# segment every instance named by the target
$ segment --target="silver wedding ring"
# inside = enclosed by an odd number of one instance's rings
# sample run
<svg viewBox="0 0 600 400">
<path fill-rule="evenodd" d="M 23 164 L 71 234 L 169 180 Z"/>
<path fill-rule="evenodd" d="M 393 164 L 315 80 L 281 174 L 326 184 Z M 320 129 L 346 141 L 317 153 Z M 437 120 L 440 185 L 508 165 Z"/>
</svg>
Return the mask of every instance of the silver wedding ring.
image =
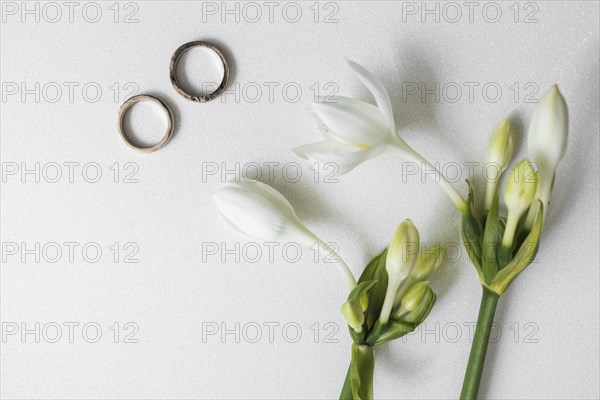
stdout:
<svg viewBox="0 0 600 400">
<path fill-rule="evenodd" d="M 227 86 L 230 73 L 229 65 L 222 51 L 216 46 L 211 43 L 204 41 L 193 41 L 180 46 L 174 53 L 170 61 L 170 80 L 175 90 L 180 94 L 187 99 L 195 102 L 204 103 L 212 100 L 223 92 Z M 174 119 L 172 111 L 166 103 L 156 97 L 148 95 L 137 95 L 126 100 L 120 108 L 118 113 L 117 124 L 117 128 L 120 138 L 127 146 L 136 151 L 143 153 L 151 153 L 165 146 L 172 137 L 174 128 Z M 199 95 L 191 94 L 185 91 L 180 84 L 177 74 L 177 66 L 183 54 L 190 49 L 197 46 L 209 48 L 219 56 L 223 66 L 223 76 L 220 84 L 213 92 L 203 95 Z M 124 123 L 125 116 L 130 108 L 140 101 L 151 101 L 158 105 L 166 115 L 167 119 L 167 126 L 164 134 L 161 140 L 157 143 L 151 146 L 141 146 L 133 142 L 128 136 L 125 130 Z"/>
<path fill-rule="evenodd" d="M 213 44 L 205 41 L 193 41 L 182 45 L 173 53 L 170 63 L 170 80 L 175 90 L 180 94 L 187 99 L 195 102 L 204 103 L 212 100 L 223 92 L 227 86 L 230 72 L 228 63 L 221 50 Z M 207 47 L 216 53 L 219 57 L 223 66 L 223 76 L 220 84 L 217 89 L 210 93 L 205 95 L 196 95 L 186 92 L 181 86 L 177 76 L 177 66 L 183 54 L 190 49 L 197 46 L 202 47 Z"/>
<path fill-rule="evenodd" d="M 120 108 L 118 113 L 117 128 L 121 139 L 127 146 L 136 151 L 143 153 L 151 153 L 165 146 L 171 138 L 173 134 L 173 115 L 168 105 L 158 98 L 148 95 L 137 95 L 126 100 Z M 151 101 L 158 105 L 166 115 L 167 119 L 167 126 L 164 134 L 161 140 L 157 143 L 151 146 L 145 147 L 137 145 L 131 141 L 125 131 L 124 122 L 124 118 L 129 109 L 139 102 L 142 101 Z"/>
</svg>

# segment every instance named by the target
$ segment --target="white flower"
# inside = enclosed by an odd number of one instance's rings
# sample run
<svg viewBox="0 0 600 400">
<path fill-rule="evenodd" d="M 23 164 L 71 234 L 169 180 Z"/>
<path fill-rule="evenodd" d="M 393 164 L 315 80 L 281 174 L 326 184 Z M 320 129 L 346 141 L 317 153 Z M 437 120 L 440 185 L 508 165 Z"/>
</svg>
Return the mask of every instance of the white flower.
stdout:
<svg viewBox="0 0 600 400">
<path fill-rule="evenodd" d="M 412 161 L 433 171 L 440 179 L 436 179 L 442 186 L 458 209 L 465 212 L 467 206 L 463 198 L 436 168 L 407 144 L 398 134 L 394 120 L 390 98 L 382 83 L 372 74 L 364 68 L 356 63 L 348 60 L 350 66 L 375 99 L 377 106 L 366 102 L 339 96 L 329 97 L 326 102 L 314 102 L 310 108 L 324 137 L 323 141 L 298 147 L 292 150 L 296 155 L 303 159 L 323 163 L 331 162 L 337 165 L 339 175 L 346 174 L 362 163 L 383 153 L 390 152 L 398 154 L 407 160 Z"/>
<path fill-rule="evenodd" d="M 357 74 L 362 83 L 368 88 L 376 101 L 377 107 L 369 103 L 341 96 L 333 96 L 322 102 L 311 103 L 310 109 L 317 122 L 320 129 L 325 138 L 320 142 L 298 147 L 292 150 L 299 158 L 322 162 L 335 162 L 339 167 L 339 174 L 344 174 L 350 171 L 361 163 L 382 153 L 391 145 L 406 146 L 403 140 L 397 136 L 390 99 L 387 92 L 379 80 L 368 71 L 354 62 L 348 60 L 349 65 Z"/>
<path fill-rule="evenodd" d="M 388 277 L 388 284 L 385 298 L 380 315 L 380 321 L 383 325 L 388 322 L 395 300 L 396 294 L 402 283 L 409 275 L 414 267 L 418 257 L 419 251 L 419 233 L 411 220 L 407 219 L 400 224 L 389 247 L 386 260 L 386 269 Z"/>
<path fill-rule="evenodd" d="M 328 246 L 305 226 L 297 216 L 291 204 L 282 194 L 266 184 L 256 181 L 247 181 L 241 180 L 240 182 L 228 181 L 223 188 L 213 194 L 213 199 L 219 211 L 219 215 L 225 226 L 235 232 L 254 239 L 269 241 L 294 241 L 306 245 L 319 244 L 319 249 L 327 254 L 331 254 L 338 259 L 338 267 L 351 289 L 356 285 L 355 279 L 345 262 Z"/>
<path fill-rule="evenodd" d="M 528 133 L 528 152 L 533 161 L 537 164 L 539 180 L 536 195 L 542 202 L 544 220 L 546 215 L 557 167 L 560 161 L 565 155 L 568 139 L 568 111 L 566 103 L 557 86 L 553 85 L 536 107 L 532 116 Z M 533 206 L 528 217 L 527 225 L 532 227 L 535 211 Z"/>
<path fill-rule="evenodd" d="M 253 182 L 240 180 L 240 182 L 228 181 L 223 188 L 213 194 L 213 199 L 219 212 L 220 217 L 225 225 L 235 232 L 251 238 L 263 240 L 294 240 L 304 243 L 308 243 L 314 240 L 312 233 L 304 226 L 296 215 L 292 206 L 286 198 L 277 191 L 269 186 L 260 182 Z"/>
</svg>

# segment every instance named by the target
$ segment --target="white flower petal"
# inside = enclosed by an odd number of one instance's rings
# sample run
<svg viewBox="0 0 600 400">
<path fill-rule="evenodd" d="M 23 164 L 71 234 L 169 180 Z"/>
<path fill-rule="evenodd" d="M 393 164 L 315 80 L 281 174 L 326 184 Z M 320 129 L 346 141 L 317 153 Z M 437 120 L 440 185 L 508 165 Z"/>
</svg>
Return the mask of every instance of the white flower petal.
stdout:
<svg viewBox="0 0 600 400">
<path fill-rule="evenodd" d="M 296 217 L 296 215 L 292 205 L 282 194 L 270 186 L 259 181 L 240 180 L 239 182 L 234 181 L 230 181 L 226 183 L 225 187 L 232 187 L 252 193 L 255 193 L 266 199 L 283 213 L 288 216 Z"/>
<path fill-rule="evenodd" d="M 537 164 L 546 167 L 550 170 L 555 170 L 559 162 L 565 155 L 568 139 L 568 111 L 566 103 L 555 84 L 544 96 L 535 108 L 532 116 L 528 133 L 528 150 L 530 155 Z"/>
<path fill-rule="evenodd" d="M 532 116 L 528 133 L 528 152 L 537 165 L 539 179 L 536 196 L 543 202 L 543 214 L 544 220 L 547 213 L 556 172 L 559 163 L 565 154 L 568 141 L 568 110 L 567 105 L 557 86 L 553 85 L 536 106 Z M 528 217 L 527 226 L 532 227 L 535 216 L 536 207 L 532 207 Z"/>
<path fill-rule="evenodd" d="M 311 103 L 308 108 L 308 110 L 311 116 L 315 121 L 317 123 L 317 127 L 325 137 L 332 137 L 331 133 L 328 128 L 315 111 L 313 107 L 313 103 Z"/>
<path fill-rule="evenodd" d="M 261 182 L 242 180 L 238 182 L 232 181 L 227 182 L 223 188 L 213 194 L 213 199 L 218 209 L 220 218 L 226 226 L 233 231 L 252 238 L 264 240 L 287 240 L 311 244 L 314 240 L 314 234 L 303 225 L 296 215 L 292 206 L 283 195 L 268 185 Z"/>
<path fill-rule="evenodd" d="M 287 221 L 284 214 L 281 210 L 259 194 L 242 190 L 232 187 L 225 187 L 214 194 L 213 197 L 219 211 L 225 218 L 248 236 L 263 240 L 274 240 L 282 236 L 286 226 Z"/>
<path fill-rule="evenodd" d="M 217 213 L 219 218 L 225 227 L 229 229 L 231 231 L 237 234 L 244 236 L 248 238 L 254 239 L 254 237 L 250 236 L 245 232 L 243 231 L 219 210 L 217 208 Z"/>
<path fill-rule="evenodd" d="M 327 128 L 327 134 L 336 139 L 355 146 L 364 147 L 390 141 L 392 133 L 390 130 L 385 117 L 378 108 L 368 103 L 344 97 L 334 97 L 335 102 L 317 103 L 312 103 L 312 109 L 319 119 Z"/>
<path fill-rule="evenodd" d="M 417 229 L 409 218 L 400 224 L 397 229 L 388 250 L 386 261 L 386 270 L 390 278 L 394 277 L 397 282 L 401 282 L 404 278 L 408 276 L 414 267 L 418 257 L 419 243 L 419 234 Z"/>
<path fill-rule="evenodd" d="M 338 167 L 336 174 L 338 176 L 344 175 L 362 163 L 383 153 L 388 148 L 388 144 L 384 144 L 372 146 L 365 150 L 360 150 L 355 147 L 332 139 L 328 139 L 320 142 L 297 147 L 292 150 L 298 157 L 303 159 L 321 163 L 332 163 Z"/>
<path fill-rule="evenodd" d="M 373 96 L 379 108 L 387 118 L 390 128 L 394 133 L 395 126 L 391 101 L 388 93 L 383 85 L 373 74 L 357 63 L 351 60 L 347 59 L 348 63 L 358 76 L 362 83 L 366 86 Z"/>
<path fill-rule="evenodd" d="M 219 216 L 226 227 L 239 234 L 260 240 L 297 242 L 306 245 L 317 243 L 321 246 L 327 248 L 326 244 L 309 230 L 297 217 L 289 201 L 280 193 L 268 185 L 257 181 L 242 181 L 238 182 L 230 181 L 221 189 L 213 194 L 213 199 L 218 209 Z M 356 286 L 356 281 L 352 273 L 344 261 L 334 251 L 333 255 L 338 261 L 338 268 L 346 280 L 350 291 Z"/>
</svg>

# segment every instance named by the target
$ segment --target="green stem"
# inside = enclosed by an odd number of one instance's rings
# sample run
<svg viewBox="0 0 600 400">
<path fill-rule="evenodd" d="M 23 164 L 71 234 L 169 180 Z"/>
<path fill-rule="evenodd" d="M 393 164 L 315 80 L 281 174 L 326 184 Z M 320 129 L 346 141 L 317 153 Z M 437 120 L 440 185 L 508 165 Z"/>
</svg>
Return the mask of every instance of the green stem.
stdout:
<svg viewBox="0 0 600 400">
<path fill-rule="evenodd" d="M 374 356 L 373 348 L 370 346 L 353 343 L 352 348 L 352 358 L 340 396 L 340 400 L 352 400 L 356 399 L 365 400 L 373 400 L 373 394 Z"/>
<path fill-rule="evenodd" d="M 482 375 L 490 334 L 499 297 L 500 296 L 483 287 L 482 301 L 481 302 L 477 324 L 467 367 L 460 397 L 461 400 L 469 400 L 476 399 L 478 392 Z"/>
<path fill-rule="evenodd" d="M 343 386 L 341 392 L 339 399 L 342 400 L 346 400 L 353 399 L 350 374 L 351 374 L 351 366 L 349 366 Z"/>
</svg>

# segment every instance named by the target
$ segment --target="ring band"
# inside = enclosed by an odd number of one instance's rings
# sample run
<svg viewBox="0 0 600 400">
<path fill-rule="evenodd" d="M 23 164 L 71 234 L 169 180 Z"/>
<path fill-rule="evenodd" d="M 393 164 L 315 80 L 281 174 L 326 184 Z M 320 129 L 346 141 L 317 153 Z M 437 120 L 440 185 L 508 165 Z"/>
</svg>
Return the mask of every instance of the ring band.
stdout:
<svg viewBox="0 0 600 400">
<path fill-rule="evenodd" d="M 120 108 L 118 114 L 117 127 L 120 137 L 125 144 L 136 151 L 144 153 L 151 153 L 165 146 L 171 138 L 173 134 L 173 115 L 171 109 L 161 100 L 155 97 L 148 95 L 137 95 L 126 100 Z M 160 141 L 152 146 L 146 147 L 139 146 L 133 143 L 125 133 L 124 122 L 124 118 L 128 110 L 137 103 L 142 101 L 150 101 L 158 104 L 167 116 L 167 127 L 164 135 Z"/>
<path fill-rule="evenodd" d="M 192 41 L 181 46 L 174 52 L 170 61 L 170 80 L 175 90 L 184 97 L 189 100 L 196 102 L 204 103 L 212 100 L 224 91 L 228 82 L 230 73 L 228 64 L 221 50 L 211 43 L 204 41 Z M 179 83 L 177 76 L 177 65 L 182 55 L 192 47 L 207 47 L 216 53 L 219 57 L 222 63 L 224 71 L 222 81 L 216 90 L 211 93 L 204 95 L 192 95 L 183 90 Z"/>
</svg>

